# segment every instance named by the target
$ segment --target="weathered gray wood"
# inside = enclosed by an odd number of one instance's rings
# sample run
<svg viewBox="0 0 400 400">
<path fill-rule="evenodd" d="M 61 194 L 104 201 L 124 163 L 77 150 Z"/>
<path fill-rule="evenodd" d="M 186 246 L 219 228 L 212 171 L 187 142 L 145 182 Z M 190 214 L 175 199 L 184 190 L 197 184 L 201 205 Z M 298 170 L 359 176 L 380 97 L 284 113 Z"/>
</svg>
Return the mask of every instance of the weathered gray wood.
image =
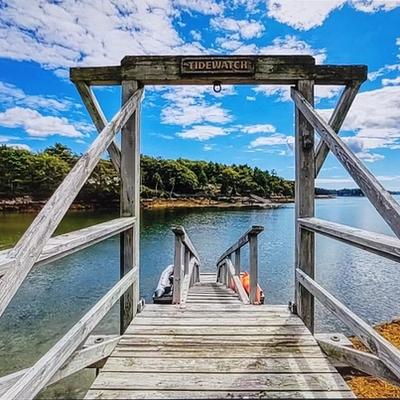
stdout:
<svg viewBox="0 0 400 400">
<path fill-rule="evenodd" d="M 90 333 L 118 300 L 121 296 L 133 282 L 136 277 L 136 268 L 132 270 L 123 278 L 81 318 L 79 322 L 76 324 L 43 356 L 3 395 L 4 399 L 32 399 L 50 380 L 54 375 L 71 356 L 75 350 L 87 337 Z"/>
<path fill-rule="evenodd" d="M 329 237 L 384 257 L 395 261 L 400 262 L 400 240 L 394 237 L 364 230 L 316 218 L 306 218 L 298 220 L 301 227 L 310 231 L 322 234 Z"/>
<path fill-rule="evenodd" d="M 379 213 L 391 228 L 398 238 L 400 236 L 400 206 L 390 193 L 383 187 L 377 179 L 365 166 L 343 141 L 315 110 L 306 98 L 300 93 L 296 89 L 292 88 L 291 93 L 296 105 L 307 119 L 317 131 L 325 142 L 331 151 L 338 159 L 371 202 Z"/>
<path fill-rule="evenodd" d="M 68 233 L 56 236 L 50 239 L 44 247 L 40 256 L 34 265 L 37 266 L 46 264 L 52 262 L 86 248 L 99 242 L 107 239 L 127 229 L 131 228 L 134 224 L 136 218 L 119 218 L 116 219 Z M 6 272 L 8 267 L 12 265 L 13 260 L 9 256 L 11 250 L 0 251 L 0 278 Z"/>
<path fill-rule="evenodd" d="M 235 270 L 235 275 L 239 276 L 240 278 L 241 266 L 241 249 L 239 248 L 235 251 L 234 255 L 235 254 L 234 264 Z"/>
<path fill-rule="evenodd" d="M 104 115 L 98 102 L 94 94 L 89 86 L 84 82 L 77 82 L 76 85 L 77 89 L 86 108 L 96 128 L 99 133 L 104 129 L 108 122 Z M 119 174 L 120 169 L 121 157 L 121 153 L 117 144 L 114 139 L 107 150 L 110 156 L 110 158 L 114 166 Z"/>
<path fill-rule="evenodd" d="M 348 347 L 339 344 L 335 344 L 329 341 L 321 340 L 317 339 L 318 343 L 327 356 L 346 365 L 359 370 L 365 373 L 385 380 L 392 384 L 399 385 L 400 381 L 386 366 L 377 356 Z"/>
<path fill-rule="evenodd" d="M 252 235 L 257 235 L 261 233 L 264 229 L 262 226 L 252 226 L 252 228 L 250 229 L 243 235 L 228 249 L 220 256 L 217 262 L 217 266 L 221 263 L 228 257 L 238 249 L 239 249 L 249 242 L 249 236 Z"/>
<path fill-rule="evenodd" d="M 121 73 L 121 66 L 107 66 L 103 67 L 99 67 L 82 67 L 70 68 L 70 80 L 75 83 L 82 81 L 90 85 L 102 85 L 107 86 L 116 85 L 120 85 L 122 80 Z"/>
<path fill-rule="evenodd" d="M 120 215 L 123 217 L 135 217 L 137 222 L 132 228 L 121 233 L 120 242 L 120 278 L 136 267 L 137 274 L 139 275 L 140 219 L 140 128 L 140 103 L 135 110 L 121 130 L 121 157 L 120 176 L 121 180 L 120 187 Z M 139 300 L 139 278 L 134 280 L 133 284 L 120 299 L 120 333 L 123 334 L 136 313 Z M 124 106 L 139 87 L 138 83 L 134 81 L 124 81 L 122 84 L 122 105 Z"/>
<path fill-rule="evenodd" d="M 48 241 L 78 193 L 99 161 L 101 156 L 109 146 L 115 135 L 124 125 L 139 103 L 143 91 L 138 89 L 114 117 L 94 141 L 87 152 L 81 157 L 45 205 L 10 253 L 10 257 L 14 259 L 13 265 L 0 280 L 0 316 L 4 311 L 25 278 L 41 254 L 44 246 Z"/>
<path fill-rule="evenodd" d="M 257 304 L 257 299 L 258 277 L 258 243 L 257 234 L 249 233 L 249 268 L 250 284 L 249 299 L 251 304 Z"/>
<path fill-rule="evenodd" d="M 376 354 L 385 365 L 398 377 L 400 377 L 400 351 L 384 338 L 380 335 L 371 327 L 316 282 L 305 274 L 304 272 L 297 268 L 296 273 L 297 278 L 301 284 L 327 308 L 352 330 L 371 351 Z"/>
<path fill-rule="evenodd" d="M 323 395 L 323 399 L 355 399 L 354 395 L 350 390 L 342 391 L 332 391 L 326 392 L 306 390 L 308 391 L 264 391 L 260 392 L 259 390 L 251 391 L 249 389 L 245 391 L 213 391 L 209 390 L 195 391 L 184 391 L 148 390 L 144 391 L 140 390 L 123 390 L 119 391 L 99 390 L 92 390 L 86 395 L 85 399 L 107 399 L 111 400 L 124 398 L 128 400 L 137 399 L 145 400 L 148 399 L 156 400 L 169 399 L 221 399 L 275 399 L 279 398 L 284 399 L 321 399 Z"/>
<path fill-rule="evenodd" d="M 117 373 L 122 372 L 150 372 L 159 371 L 173 373 L 177 373 L 191 371 L 198 373 L 217 373 L 223 371 L 229 371 L 229 373 L 240 373 L 244 374 L 261 373 L 318 373 L 337 372 L 327 360 L 323 358 L 310 359 L 304 358 L 290 359 L 258 358 L 256 362 L 251 359 L 234 359 L 228 358 L 217 359 L 209 358 L 182 358 L 173 360 L 165 358 L 158 357 L 152 360 L 147 360 L 144 364 L 143 359 L 112 357 L 108 360 L 103 372 L 113 372 Z"/>
<path fill-rule="evenodd" d="M 240 299 L 243 304 L 250 304 L 250 301 L 246 291 L 245 290 L 240 279 L 240 276 L 236 275 L 234 267 L 230 259 L 226 259 L 226 266 L 228 270 L 230 275 L 232 278 L 237 291 L 238 295 Z"/>
<path fill-rule="evenodd" d="M 177 235 L 181 236 L 183 244 L 193 255 L 200 263 L 200 257 L 195 247 L 191 241 L 189 236 L 185 230 L 182 226 L 177 226 L 172 229 L 172 230 L 176 236 Z"/>
<path fill-rule="evenodd" d="M 300 111 L 298 107 L 295 108 L 295 177 L 295 210 L 296 220 L 303 217 L 313 217 L 315 212 L 314 199 L 314 129 Z M 295 242 L 295 266 L 304 270 L 309 276 L 314 277 L 315 270 L 314 237 L 314 233 L 302 229 L 296 221 Z M 295 281 L 295 295 L 298 314 L 312 333 L 314 332 L 314 297 Z M 297 88 L 311 104 L 314 104 L 314 85 L 313 81 L 298 81 Z"/>
<path fill-rule="evenodd" d="M 181 286 L 181 291 L 180 304 L 184 304 L 188 299 L 188 297 L 190 286 L 190 282 L 191 282 L 195 266 L 197 261 L 193 256 L 188 262 L 188 269 L 186 273 L 183 278 Z M 189 254 L 189 251 L 185 251 L 185 254 Z"/>
<path fill-rule="evenodd" d="M 333 113 L 330 118 L 328 123 L 336 133 L 338 133 L 343 123 L 354 100 L 358 92 L 361 85 L 361 81 L 353 81 L 347 85 L 344 90 Z M 329 148 L 324 141 L 320 141 L 317 146 L 315 153 L 315 178 L 317 177 L 327 156 L 329 152 Z"/>
<path fill-rule="evenodd" d="M 173 284 L 173 300 L 172 300 L 174 304 L 179 304 L 181 299 L 181 286 L 182 274 L 183 254 L 184 246 L 182 242 L 183 234 L 175 233 L 174 261 Z"/>
<path fill-rule="evenodd" d="M 136 373 L 133 380 L 131 374 L 122 372 L 117 374 L 110 372 L 102 372 L 95 381 L 92 387 L 94 389 L 100 389 L 104 388 L 113 389 L 152 389 L 175 390 L 179 387 L 180 390 L 194 390 L 199 391 L 212 388 L 219 391 L 242 390 L 276 391 L 279 390 L 319 390 L 323 391 L 338 390 L 349 390 L 343 379 L 338 373 L 316 373 L 302 374 L 300 380 L 297 374 L 250 374 L 243 378 L 243 375 L 235 373 L 230 374 L 216 373 L 206 374 L 184 373 L 175 374 L 169 373 L 162 374 L 152 373 Z"/>
<path fill-rule="evenodd" d="M 110 355 L 116 346 L 120 338 L 119 336 L 112 336 L 114 337 L 107 338 L 101 343 L 86 345 L 81 349 L 75 351 L 72 355 L 65 363 L 55 374 L 46 385 L 47 386 L 57 382 L 83 369 L 91 366 L 91 365 L 104 359 Z M 29 368 L 28 368 L 0 378 L 0 396 L 2 395 L 18 381 L 24 374 L 28 372 Z"/>
</svg>

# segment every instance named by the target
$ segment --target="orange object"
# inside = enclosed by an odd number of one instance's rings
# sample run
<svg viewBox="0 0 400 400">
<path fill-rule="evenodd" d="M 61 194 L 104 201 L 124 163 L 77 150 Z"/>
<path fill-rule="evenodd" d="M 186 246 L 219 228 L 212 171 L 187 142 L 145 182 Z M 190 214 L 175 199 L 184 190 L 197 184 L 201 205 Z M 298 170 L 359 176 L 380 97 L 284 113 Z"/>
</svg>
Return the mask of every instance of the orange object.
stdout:
<svg viewBox="0 0 400 400">
<path fill-rule="evenodd" d="M 240 279 L 243 287 L 248 295 L 250 294 L 250 276 L 248 272 L 242 272 L 240 275 Z M 257 304 L 264 304 L 265 296 L 263 291 L 259 285 L 257 285 L 256 305 Z M 231 289 L 235 290 L 235 287 L 232 281 L 231 285 Z"/>
</svg>

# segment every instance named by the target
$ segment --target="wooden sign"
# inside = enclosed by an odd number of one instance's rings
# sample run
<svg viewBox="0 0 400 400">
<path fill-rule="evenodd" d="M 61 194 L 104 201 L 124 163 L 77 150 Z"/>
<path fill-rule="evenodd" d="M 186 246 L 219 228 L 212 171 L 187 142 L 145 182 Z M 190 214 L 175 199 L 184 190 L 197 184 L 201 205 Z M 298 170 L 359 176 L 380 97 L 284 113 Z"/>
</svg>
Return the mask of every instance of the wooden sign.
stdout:
<svg viewBox="0 0 400 400">
<path fill-rule="evenodd" d="M 233 75 L 253 75 L 255 72 L 255 67 L 254 60 L 247 57 L 209 57 L 205 57 L 181 58 L 181 75 Z"/>
</svg>

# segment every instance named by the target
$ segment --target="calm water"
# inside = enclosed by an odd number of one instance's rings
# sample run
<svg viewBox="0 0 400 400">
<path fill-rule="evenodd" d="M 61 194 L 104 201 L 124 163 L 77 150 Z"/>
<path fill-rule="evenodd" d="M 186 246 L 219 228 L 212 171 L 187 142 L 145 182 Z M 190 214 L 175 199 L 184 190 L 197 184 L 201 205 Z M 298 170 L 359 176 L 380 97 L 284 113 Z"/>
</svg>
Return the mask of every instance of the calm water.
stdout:
<svg viewBox="0 0 400 400">
<path fill-rule="evenodd" d="M 119 249 L 118 236 L 59 261 L 34 269 L 13 300 L 0 322 L 0 375 L 29 366 L 57 341 L 118 279 L 119 269 Z M 268 304 L 287 304 L 293 294 L 294 229 L 294 205 L 289 205 L 275 210 L 178 209 L 170 210 L 144 211 L 142 215 L 141 238 L 141 293 L 148 303 L 161 271 L 173 258 L 173 235 L 170 230 L 172 225 L 181 224 L 187 229 L 202 258 L 204 271 L 215 271 L 215 259 L 252 225 L 264 225 L 265 231 L 260 237 L 260 284 L 265 290 Z M 363 318 L 372 324 L 400 315 L 400 299 L 399 270 L 396 263 L 323 237 L 317 237 L 317 280 Z M 317 216 L 326 219 L 381 233 L 392 234 L 366 198 L 339 198 L 317 201 Z M 83 371 L 42 392 L 43 397 L 81 397 L 94 377 L 93 371 Z M 0 249 L 12 246 L 33 218 L 31 214 L 0 214 Z M 116 216 L 109 213 L 74 212 L 66 216 L 57 233 L 62 233 L 107 220 Z M 317 305 L 317 328 L 321 331 L 346 331 L 332 316 Z M 118 333 L 118 313 L 115 307 L 97 329 L 96 333 Z M 243 258 L 246 265 L 247 254 L 243 253 Z"/>
</svg>

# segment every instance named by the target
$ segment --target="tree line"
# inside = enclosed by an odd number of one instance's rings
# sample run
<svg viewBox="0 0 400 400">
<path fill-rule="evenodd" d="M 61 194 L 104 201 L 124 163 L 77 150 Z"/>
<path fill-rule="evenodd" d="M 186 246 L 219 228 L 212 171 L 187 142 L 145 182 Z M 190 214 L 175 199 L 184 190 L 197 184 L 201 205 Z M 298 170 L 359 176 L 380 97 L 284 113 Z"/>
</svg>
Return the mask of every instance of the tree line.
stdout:
<svg viewBox="0 0 400 400">
<path fill-rule="evenodd" d="M 267 198 L 274 196 L 294 197 L 294 183 L 278 176 L 274 170 L 270 171 L 253 168 L 247 165 L 228 165 L 220 163 L 181 159 L 173 160 L 151 157 L 143 155 L 141 159 L 141 192 L 143 198 L 166 198 L 184 196 L 204 196 L 208 197 L 231 196 L 243 196 L 254 194 Z M 54 191 L 75 163 L 79 156 L 66 146 L 58 143 L 39 152 L 34 152 L 27 150 L 4 146 L 0 146 L 0 198 L 7 199 L 23 196 L 30 196 L 35 200 L 47 199 Z M 78 196 L 77 201 L 94 202 L 118 201 L 119 197 L 119 178 L 111 162 L 103 159 L 99 163 Z"/>
</svg>

